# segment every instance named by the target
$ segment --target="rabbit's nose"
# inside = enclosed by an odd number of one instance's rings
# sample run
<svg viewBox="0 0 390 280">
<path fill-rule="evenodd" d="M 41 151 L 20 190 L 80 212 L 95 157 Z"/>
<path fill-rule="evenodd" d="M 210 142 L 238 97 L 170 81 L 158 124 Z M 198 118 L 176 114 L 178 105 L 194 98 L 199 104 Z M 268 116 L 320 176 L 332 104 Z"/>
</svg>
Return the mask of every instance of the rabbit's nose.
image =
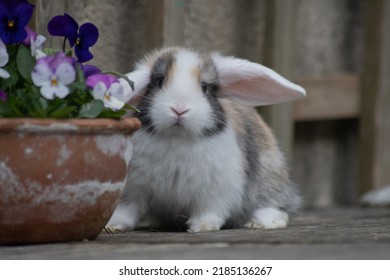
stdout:
<svg viewBox="0 0 390 280">
<path fill-rule="evenodd" d="M 184 109 L 180 108 L 180 109 L 172 107 L 171 106 L 171 110 L 179 117 L 183 115 L 189 111 L 189 109 Z"/>
</svg>

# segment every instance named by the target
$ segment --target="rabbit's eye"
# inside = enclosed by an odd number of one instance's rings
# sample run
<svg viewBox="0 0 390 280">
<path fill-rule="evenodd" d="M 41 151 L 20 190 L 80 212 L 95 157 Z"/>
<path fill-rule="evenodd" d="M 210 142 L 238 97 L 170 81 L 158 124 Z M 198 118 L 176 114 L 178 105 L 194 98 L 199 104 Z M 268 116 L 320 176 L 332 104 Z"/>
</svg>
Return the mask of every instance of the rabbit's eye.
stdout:
<svg viewBox="0 0 390 280">
<path fill-rule="evenodd" d="M 201 85 L 202 92 L 205 93 L 208 91 L 208 84 L 204 82 L 202 82 Z"/>
<path fill-rule="evenodd" d="M 159 77 L 158 77 L 156 81 L 157 82 L 157 86 L 160 88 L 162 88 L 164 85 L 165 81 L 165 77 L 163 76 Z"/>
</svg>

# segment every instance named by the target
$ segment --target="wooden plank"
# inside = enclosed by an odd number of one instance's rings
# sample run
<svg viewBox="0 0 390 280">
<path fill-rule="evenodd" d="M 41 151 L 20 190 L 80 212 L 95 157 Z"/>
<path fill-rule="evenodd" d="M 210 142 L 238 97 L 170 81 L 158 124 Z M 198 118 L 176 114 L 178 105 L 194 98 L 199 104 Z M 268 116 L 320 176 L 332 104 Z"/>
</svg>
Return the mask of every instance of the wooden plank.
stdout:
<svg viewBox="0 0 390 280">
<path fill-rule="evenodd" d="M 293 116 L 295 121 L 331 120 L 335 119 L 356 118 L 360 116 L 360 80 L 358 74 L 339 74 L 330 76 L 313 79 L 303 79 L 295 81 L 307 90 L 307 97 L 294 103 L 293 106 Z"/>
<path fill-rule="evenodd" d="M 145 231 L 135 231 L 112 235 L 102 234 L 94 241 L 26 246 L 3 246 L 0 251 L 0 259 L 163 259 L 268 259 L 273 256 L 287 259 L 291 258 L 316 259 L 327 257 L 329 259 L 339 258 L 368 259 L 390 259 L 390 226 L 388 222 L 390 218 L 390 208 L 351 208 L 349 209 L 326 209 L 319 211 L 308 211 L 302 212 L 292 217 L 290 225 L 286 228 L 273 230 L 251 229 L 235 229 L 193 234 L 182 232 L 165 231 L 161 232 Z"/>
<path fill-rule="evenodd" d="M 155 260 L 174 260 L 178 259 L 183 260 L 330 260 L 334 259 L 341 260 L 389 260 L 390 244 L 381 243 L 369 244 L 301 244 L 292 243 L 286 244 L 274 243 L 242 243 L 232 244 L 220 242 L 221 243 L 195 244 L 148 244 L 142 243 L 138 244 L 134 243 L 114 244 L 96 244 L 95 241 L 81 245 L 77 244 L 58 244 L 54 246 L 46 246 L 49 248 L 44 252 L 40 250 L 33 252 L 40 246 L 32 246 L 28 249 L 10 254 L 9 250 L 5 251 L 3 257 L 0 252 L 0 259 L 13 260 L 84 260 L 126 260 L 126 262 L 114 262 L 117 263 L 129 263 L 129 260 L 152 260 L 157 263 Z M 39 279 L 38 274 L 34 275 L 33 271 L 29 272 L 30 279 Z M 80 275 L 76 278 L 77 270 L 71 279 L 79 279 Z M 212 277 L 208 279 L 227 279 L 219 277 Z M 327 231 L 324 227 L 322 230 Z"/>
<path fill-rule="evenodd" d="M 184 41 L 184 32 L 183 28 L 184 24 L 184 4 L 185 6 L 184 0 L 164 0 L 164 4 L 163 27 L 163 43 L 164 47 L 173 46 L 180 46 Z"/>
<path fill-rule="evenodd" d="M 365 52 L 364 71 L 362 77 L 362 114 L 360 134 L 360 189 L 362 193 L 367 191 L 373 188 L 377 188 L 385 185 L 390 185 L 390 118 L 390 52 L 390 1 L 384 0 L 368 1 L 368 12 L 365 42 Z"/>
<path fill-rule="evenodd" d="M 148 50 L 164 47 L 181 46 L 184 40 L 184 33 L 183 29 L 184 19 L 184 12 L 185 2 L 182 0 L 148 0 L 146 15 L 147 16 L 146 25 L 146 35 L 147 33 L 145 44 Z"/>
<path fill-rule="evenodd" d="M 35 31 L 36 29 L 36 11 L 34 11 L 31 19 L 28 25 L 29 25 L 30 28 Z M 31 0 L 28 2 L 36 6 L 38 0 Z"/>
<path fill-rule="evenodd" d="M 158 0 L 148 0 L 148 3 L 146 7 L 146 32 L 147 36 L 145 36 L 145 44 L 147 51 L 155 49 L 161 48 L 163 44 L 163 32 L 162 30 L 164 22 L 163 23 L 164 5 L 164 1 Z"/>
<path fill-rule="evenodd" d="M 36 32 L 46 37 L 47 39 L 45 47 L 50 47 L 61 48 L 63 39 L 58 37 L 48 36 L 47 25 L 51 18 L 57 15 L 63 15 L 66 10 L 66 0 L 35 0 L 35 13 L 32 24 Z"/>
<path fill-rule="evenodd" d="M 266 43 L 264 49 L 265 54 L 263 63 L 289 79 L 292 79 L 293 69 L 293 64 L 294 52 L 293 47 L 295 39 L 295 30 L 298 4 L 299 0 L 284 1 L 282 0 L 268 0 L 266 3 L 266 24 L 265 39 Z M 288 155 L 292 148 L 293 136 L 292 105 L 291 103 L 277 105 L 260 108 L 261 114 L 270 125 L 277 139 L 282 150 Z"/>
</svg>

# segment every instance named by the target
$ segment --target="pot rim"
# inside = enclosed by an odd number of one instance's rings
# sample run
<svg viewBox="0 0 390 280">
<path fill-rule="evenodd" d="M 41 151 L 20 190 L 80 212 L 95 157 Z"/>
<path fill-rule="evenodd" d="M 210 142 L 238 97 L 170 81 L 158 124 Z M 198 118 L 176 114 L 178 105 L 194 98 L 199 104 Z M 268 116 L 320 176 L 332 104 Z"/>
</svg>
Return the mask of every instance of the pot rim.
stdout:
<svg viewBox="0 0 390 280">
<path fill-rule="evenodd" d="M 115 119 L 61 119 L 39 118 L 0 118 L 0 134 L 5 133 L 23 133 L 56 134 L 60 133 L 69 134 L 111 134 L 115 133 L 126 134 L 131 134 L 141 127 L 140 121 L 136 118 L 125 118 L 117 120 Z"/>
</svg>

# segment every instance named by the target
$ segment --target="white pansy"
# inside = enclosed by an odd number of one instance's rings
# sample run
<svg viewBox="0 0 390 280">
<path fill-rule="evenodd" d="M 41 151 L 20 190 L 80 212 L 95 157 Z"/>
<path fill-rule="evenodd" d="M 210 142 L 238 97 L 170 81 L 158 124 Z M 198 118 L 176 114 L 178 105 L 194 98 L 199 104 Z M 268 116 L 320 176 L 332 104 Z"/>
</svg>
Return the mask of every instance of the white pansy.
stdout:
<svg viewBox="0 0 390 280">
<path fill-rule="evenodd" d="M 69 88 L 66 86 L 70 84 L 75 80 L 76 74 L 75 69 L 68 63 L 62 63 L 54 71 L 45 64 L 40 64 L 36 65 L 32 74 L 32 79 L 35 85 L 41 87 L 41 93 L 45 98 L 50 100 L 56 97 L 62 98 L 66 97 L 69 93 Z"/>
<path fill-rule="evenodd" d="M 8 62 L 9 58 L 5 44 L 3 43 L 1 39 L 0 40 L 0 67 L 4 67 Z M 10 76 L 10 74 L 4 69 L 0 68 L 0 78 L 9 78 Z"/>
<path fill-rule="evenodd" d="M 135 93 L 128 82 L 125 79 L 121 78 L 120 77 L 119 82 L 122 85 L 123 89 L 124 102 L 128 102 L 129 101 L 134 97 Z"/>
<path fill-rule="evenodd" d="M 46 56 L 46 54 L 42 51 L 44 43 L 46 42 L 46 37 L 42 36 L 43 35 L 38 35 L 35 40 L 32 36 L 30 39 L 31 52 L 32 56 L 38 59 Z"/>
<path fill-rule="evenodd" d="M 111 109 L 115 111 L 123 108 L 125 104 L 124 99 L 124 91 L 123 86 L 119 83 L 115 83 L 111 84 L 109 88 L 107 89 L 106 85 L 102 82 L 98 82 L 95 86 L 93 90 L 93 95 L 95 99 L 102 100 L 104 104 L 104 106 Z"/>
</svg>

